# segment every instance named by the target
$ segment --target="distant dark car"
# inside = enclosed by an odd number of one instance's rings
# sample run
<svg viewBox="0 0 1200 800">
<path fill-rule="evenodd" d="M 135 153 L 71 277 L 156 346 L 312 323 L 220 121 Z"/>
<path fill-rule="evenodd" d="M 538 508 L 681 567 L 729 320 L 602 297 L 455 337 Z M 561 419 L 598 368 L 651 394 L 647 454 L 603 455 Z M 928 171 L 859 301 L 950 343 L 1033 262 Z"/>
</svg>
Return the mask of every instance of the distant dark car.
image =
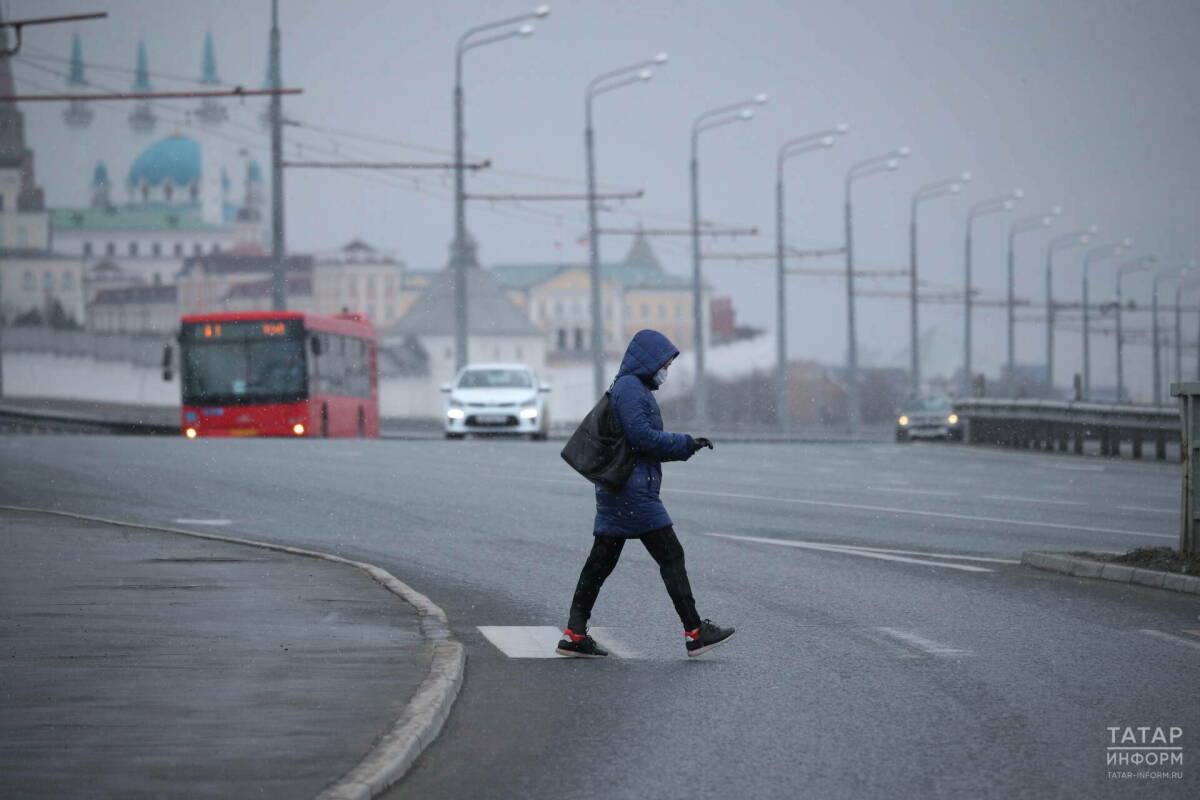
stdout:
<svg viewBox="0 0 1200 800">
<path fill-rule="evenodd" d="M 962 440 L 962 425 L 950 399 L 945 397 L 909 400 L 897 414 L 895 433 L 897 442 L 904 442 L 916 439 L 941 439 L 957 441 Z"/>
</svg>

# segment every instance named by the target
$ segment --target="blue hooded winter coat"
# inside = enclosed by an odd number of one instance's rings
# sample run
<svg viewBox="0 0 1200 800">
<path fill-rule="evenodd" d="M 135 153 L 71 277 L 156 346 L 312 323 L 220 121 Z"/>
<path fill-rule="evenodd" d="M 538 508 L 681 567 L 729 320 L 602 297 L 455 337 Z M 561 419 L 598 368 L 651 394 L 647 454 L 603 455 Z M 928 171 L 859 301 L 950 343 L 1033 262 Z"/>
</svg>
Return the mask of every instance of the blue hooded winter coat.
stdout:
<svg viewBox="0 0 1200 800">
<path fill-rule="evenodd" d="M 611 390 L 611 403 L 629 444 L 636 456 L 635 466 L 629 479 L 619 492 L 611 492 L 597 485 L 595 490 L 596 506 L 594 534 L 625 537 L 638 536 L 673 524 L 660 498 L 662 476 L 661 463 L 665 461 L 688 460 L 694 452 L 694 439 L 688 435 L 663 431 L 661 412 L 653 394 L 655 373 L 680 352 L 666 336 L 654 330 L 641 330 L 632 339 L 623 358 L 616 380 Z"/>
</svg>

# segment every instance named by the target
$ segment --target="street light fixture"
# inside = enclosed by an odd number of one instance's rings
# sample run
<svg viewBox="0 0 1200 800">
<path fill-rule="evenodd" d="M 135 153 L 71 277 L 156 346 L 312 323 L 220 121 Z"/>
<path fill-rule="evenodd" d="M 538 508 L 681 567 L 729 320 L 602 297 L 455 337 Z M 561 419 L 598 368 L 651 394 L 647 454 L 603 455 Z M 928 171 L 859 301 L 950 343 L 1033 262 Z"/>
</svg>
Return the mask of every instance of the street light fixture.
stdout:
<svg viewBox="0 0 1200 800">
<path fill-rule="evenodd" d="M 1160 351 L 1161 341 L 1158 314 L 1158 306 L 1159 284 L 1164 279 L 1178 278 L 1183 279 L 1183 275 L 1197 267 L 1197 262 L 1194 258 L 1183 264 L 1157 271 L 1154 275 L 1152 285 L 1152 346 L 1153 378 L 1154 382 L 1153 393 L 1153 401 L 1156 406 L 1162 406 L 1162 391 L 1163 387 Z"/>
<path fill-rule="evenodd" d="M 1054 334 L 1056 309 L 1053 297 L 1052 270 L 1054 254 L 1058 251 L 1088 244 L 1093 236 L 1099 231 L 1099 227 L 1093 224 L 1084 229 L 1061 235 L 1051 240 L 1047 247 L 1045 269 L 1046 354 L 1045 358 L 1046 370 L 1046 382 L 1049 393 L 1053 396 L 1054 382 Z"/>
<path fill-rule="evenodd" d="M 962 385 L 963 396 L 970 395 L 972 379 L 972 321 L 973 299 L 972 265 L 973 253 L 973 223 L 977 217 L 1012 210 L 1024 194 L 1023 189 L 1017 188 L 1006 194 L 976 203 L 969 210 L 967 215 L 965 245 L 964 280 L 964 351 Z"/>
<path fill-rule="evenodd" d="M 971 171 L 963 171 L 959 176 L 927 184 L 916 191 L 912 198 L 910 208 L 910 384 L 910 393 L 915 400 L 920 394 L 920 373 L 918 309 L 918 241 L 917 222 L 919 205 L 927 200 L 960 193 L 963 185 L 970 182 L 973 177 Z"/>
<path fill-rule="evenodd" d="M 585 143 L 587 178 L 587 202 L 589 233 L 589 259 L 591 326 L 591 343 L 593 370 L 593 396 L 598 397 L 604 392 L 605 347 L 602 309 L 596 178 L 593 115 L 593 101 L 597 96 L 628 86 L 649 81 L 653 76 L 653 68 L 668 63 L 668 53 L 662 52 L 649 59 L 603 73 L 588 82 L 585 97 Z"/>
<path fill-rule="evenodd" d="M 1015 381 L 1015 240 L 1019 234 L 1047 228 L 1062 214 L 1062 207 L 1056 204 L 1049 211 L 1014 221 L 1009 230 L 1007 257 L 1007 295 L 1006 299 L 1007 321 L 1007 369 L 1009 381 Z"/>
<path fill-rule="evenodd" d="M 846 268 L 847 314 L 847 372 L 848 427 L 851 433 L 857 432 L 860 414 L 860 403 L 858 381 L 858 364 L 855 310 L 854 258 L 853 249 L 853 219 L 852 190 L 854 181 L 869 176 L 897 170 L 900 160 L 909 157 L 911 150 L 906 146 L 901 146 L 881 155 L 862 160 L 852 165 L 846 174 L 844 189 L 845 260 Z"/>
<path fill-rule="evenodd" d="M 464 124 L 464 103 L 462 81 L 463 57 L 470 50 L 514 38 L 531 36 L 535 28 L 527 21 L 546 17 L 550 12 L 549 5 L 539 5 L 530 12 L 473 27 L 464 32 L 457 41 L 455 59 L 454 108 L 454 214 L 454 238 L 451 246 L 450 265 L 453 275 L 456 320 L 455 329 L 455 360 L 456 370 L 465 366 L 468 360 L 468 329 L 467 269 L 478 267 L 476 247 L 468 238 L 465 215 Z"/>
<path fill-rule="evenodd" d="M 785 255 L 786 243 L 783 170 L 786 161 L 794 156 L 821 149 L 831 148 L 838 137 L 849 132 L 849 125 L 842 123 L 832 128 L 800 136 L 784 142 L 779 148 L 776 165 L 776 236 L 777 350 L 776 390 L 778 424 L 784 431 L 790 426 L 790 406 L 788 392 L 788 364 L 786 330 L 786 278 Z"/>
<path fill-rule="evenodd" d="M 1121 255 L 1132 246 L 1134 240 L 1130 237 L 1126 237 L 1122 242 L 1094 248 L 1086 252 L 1083 260 L 1082 281 L 1082 329 L 1083 363 L 1082 396 L 1084 400 L 1090 399 L 1090 319 L 1089 296 L 1089 272 L 1092 265 L 1101 260 Z"/>
<path fill-rule="evenodd" d="M 1123 299 L 1122 282 L 1124 275 L 1149 269 L 1157 263 L 1157 258 L 1151 255 L 1142 258 L 1125 262 L 1118 267 L 1116 279 L 1116 359 L 1117 403 L 1125 401 L 1123 359 Z"/>
<path fill-rule="evenodd" d="M 702 275 L 700 245 L 699 172 L 698 152 L 699 136 L 702 132 L 740 121 L 748 121 L 754 117 L 753 106 L 766 104 L 768 97 L 765 93 L 760 93 L 747 100 L 715 108 L 701 114 L 694 120 L 691 131 L 690 176 L 691 211 L 691 232 L 693 264 L 693 334 L 695 353 L 694 417 L 701 426 L 708 423 L 707 387 L 705 377 L 705 342 L 704 315 L 702 305 Z"/>
</svg>

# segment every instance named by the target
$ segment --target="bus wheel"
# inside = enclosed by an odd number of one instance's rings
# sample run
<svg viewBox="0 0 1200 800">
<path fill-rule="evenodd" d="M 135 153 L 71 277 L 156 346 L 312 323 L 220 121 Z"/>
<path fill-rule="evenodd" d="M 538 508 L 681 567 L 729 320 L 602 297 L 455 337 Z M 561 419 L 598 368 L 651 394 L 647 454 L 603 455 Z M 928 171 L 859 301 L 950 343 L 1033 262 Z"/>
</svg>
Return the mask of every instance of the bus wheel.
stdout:
<svg viewBox="0 0 1200 800">
<path fill-rule="evenodd" d="M 365 438 L 365 416 L 362 407 L 359 406 L 357 418 L 357 434 L 358 438 Z"/>
<path fill-rule="evenodd" d="M 322 404 L 321 410 L 320 431 L 323 438 L 329 438 L 329 430 L 328 411 L 327 404 Z"/>
</svg>

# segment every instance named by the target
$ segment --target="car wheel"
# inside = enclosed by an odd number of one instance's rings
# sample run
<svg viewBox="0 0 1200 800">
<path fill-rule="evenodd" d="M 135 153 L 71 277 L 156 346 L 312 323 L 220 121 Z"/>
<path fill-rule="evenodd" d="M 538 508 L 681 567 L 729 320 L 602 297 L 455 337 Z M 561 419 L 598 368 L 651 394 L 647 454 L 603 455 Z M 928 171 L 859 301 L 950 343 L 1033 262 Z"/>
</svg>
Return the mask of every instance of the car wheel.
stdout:
<svg viewBox="0 0 1200 800">
<path fill-rule="evenodd" d="M 446 440 L 459 440 L 463 439 L 464 435 L 460 433 L 456 433 L 446 432 L 444 435 Z"/>
</svg>

